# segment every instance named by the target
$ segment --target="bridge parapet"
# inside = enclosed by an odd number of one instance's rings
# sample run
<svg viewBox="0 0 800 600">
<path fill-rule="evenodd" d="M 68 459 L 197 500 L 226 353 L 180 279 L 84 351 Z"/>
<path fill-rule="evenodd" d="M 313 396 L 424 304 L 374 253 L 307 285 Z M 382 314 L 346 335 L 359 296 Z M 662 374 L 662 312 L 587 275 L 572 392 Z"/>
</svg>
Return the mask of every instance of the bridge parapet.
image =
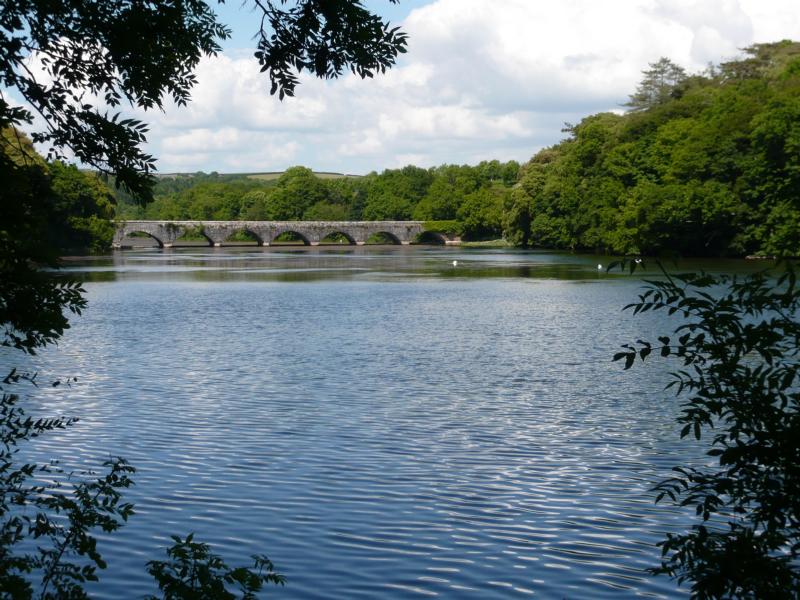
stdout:
<svg viewBox="0 0 800 600">
<path fill-rule="evenodd" d="M 398 244 L 410 244 L 422 234 L 427 232 L 439 237 L 445 244 L 456 244 L 461 242 L 458 238 L 450 234 L 426 230 L 424 222 L 418 221 L 170 221 L 131 220 L 118 222 L 113 244 L 117 248 L 121 248 L 123 239 L 133 233 L 142 232 L 155 239 L 159 246 L 165 248 L 172 247 L 179 238 L 188 231 L 200 231 L 212 246 L 221 246 L 235 233 L 245 231 L 251 233 L 258 241 L 259 245 L 268 246 L 281 234 L 291 232 L 300 236 L 307 245 L 317 245 L 329 235 L 339 233 L 345 236 L 351 244 L 364 245 L 371 236 L 378 234 L 386 234 Z"/>
</svg>

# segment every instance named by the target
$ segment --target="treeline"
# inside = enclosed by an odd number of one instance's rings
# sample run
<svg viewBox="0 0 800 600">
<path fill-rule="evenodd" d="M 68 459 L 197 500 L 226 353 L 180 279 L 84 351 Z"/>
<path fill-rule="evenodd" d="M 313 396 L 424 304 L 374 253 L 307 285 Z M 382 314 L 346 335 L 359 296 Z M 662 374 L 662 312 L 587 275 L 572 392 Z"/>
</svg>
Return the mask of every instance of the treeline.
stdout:
<svg viewBox="0 0 800 600">
<path fill-rule="evenodd" d="M 3 183 L 3 200 L 0 204 L 0 236 L 3 240 L 24 239 L 28 243 L 51 249 L 61 254 L 86 251 L 101 252 L 110 248 L 114 232 L 114 197 L 111 191 L 97 175 L 57 161 L 47 162 L 36 152 L 29 138 L 12 127 L 0 130 L 0 179 Z M 19 235 L 20 230 L 30 232 L 27 236 Z"/>
<path fill-rule="evenodd" d="M 510 200 L 512 187 L 516 184 L 520 165 L 516 162 L 487 161 L 474 166 L 446 165 L 430 169 L 409 166 L 358 177 L 319 178 L 310 169 L 300 166 L 291 168 L 274 180 L 267 181 L 242 175 L 234 176 L 211 174 L 160 178 L 155 187 L 155 201 L 143 207 L 123 195 L 119 199 L 117 217 L 124 219 L 193 220 L 388 220 L 458 221 L 459 232 L 468 239 L 498 238 L 503 234 L 503 215 Z"/>
<path fill-rule="evenodd" d="M 665 58 L 649 67 L 624 116 L 608 113 L 592 115 L 569 129 L 569 138 L 536 154 L 522 169 L 505 221 L 505 235 L 515 244 L 624 254 L 675 251 L 687 256 L 800 255 L 800 43 L 786 42 L 756 45 L 746 49 L 744 59 L 724 63 L 701 75 L 689 75 Z"/>
</svg>

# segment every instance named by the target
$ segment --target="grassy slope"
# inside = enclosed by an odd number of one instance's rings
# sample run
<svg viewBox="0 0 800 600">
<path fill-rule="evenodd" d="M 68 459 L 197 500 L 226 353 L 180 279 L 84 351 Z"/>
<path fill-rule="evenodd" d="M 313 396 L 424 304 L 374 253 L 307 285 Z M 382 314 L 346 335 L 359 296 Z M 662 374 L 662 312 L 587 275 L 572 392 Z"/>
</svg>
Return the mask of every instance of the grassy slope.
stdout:
<svg viewBox="0 0 800 600">
<path fill-rule="evenodd" d="M 279 172 L 247 173 L 220 173 L 219 175 L 225 177 L 241 177 L 245 178 L 269 181 L 278 179 L 285 172 Z M 363 175 L 346 174 L 330 172 L 314 172 L 315 176 L 322 179 L 359 178 Z M 156 175 L 160 178 L 168 179 L 188 178 L 193 177 L 194 173 L 163 173 Z"/>
</svg>

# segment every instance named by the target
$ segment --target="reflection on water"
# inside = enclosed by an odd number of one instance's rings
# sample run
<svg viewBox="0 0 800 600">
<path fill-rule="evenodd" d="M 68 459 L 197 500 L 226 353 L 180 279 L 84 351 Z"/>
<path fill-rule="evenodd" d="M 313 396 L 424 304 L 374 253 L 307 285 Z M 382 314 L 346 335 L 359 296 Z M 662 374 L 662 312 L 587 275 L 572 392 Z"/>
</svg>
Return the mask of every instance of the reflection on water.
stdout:
<svg viewBox="0 0 800 600">
<path fill-rule="evenodd" d="M 112 256 L 67 258 L 62 269 L 65 274 L 87 281 L 143 280 L 188 281 L 316 281 L 332 279 L 374 280 L 383 278 L 408 277 L 492 278 L 497 277 L 573 280 L 592 280 L 625 276 L 617 270 L 609 273 L 605 270 L 614 258 L 603 256 L 560 254 L 541 251 L 467 249 L 434 247 L 315 247 L 266 248 L 265 247 L 187 248 L 160 250 L 156 248 L 133 251 L 115 252 Z M 768 266 L 759 261 L 723 260 L 684 260 L 679 263 L 665 263 L 670 269 L 750 272 Z M 657 266 L 652 260 L 644 273 L 657 274 Z"/>
<path fill-rule="evenodd" d="M 67 274 L 85 279 L 90 307 L 59 344 L 26 364 L 47 376 L 77 375 L 80 382 L 67 391 L 41 389 L 32 400 L 37 413 L 80 415 L 79 426 L 35 442 L 41 457 L 59 456 L 67 469 L 99 464 L 111 453 L 125 455 L 138 469 L 129 497 L 138 512 L 124 529 L 103 541 L 101 549 L 110 566 L 94 589 L 97 598 L 141 597 L 154 591 L 143 569 L 146 561 L 162 555 L 171 534 L 194 532 L 236 565 L 255 553 L 267 553 L 289 577 L 288 587 L 268 591 L 274 598 L 505 598 L 519 596 L 563 598 L 681 597 L 671 581 L 649 577 L 644 570 L 658 561 L 657 540 L 686 523 L 686 516 L 667 506 L 654 507 L 651 486 L 675 465 L 698 459 L 699 450 L 677 439 L 675 398 L 661 392 L 670 366 L 656 362 L 628 373 L 609 360 L 621 342 L 665 332 L 661 314 L 635 318 L 620 312 L 642 285 L 637 279 L 597 271 L 609 259 L 530 252 L 433 248 L 223 249 L 120 252 L 109 257 L 68 261 Z M 3 363 L 21 359 L 7 351 Z"/>
</svg>

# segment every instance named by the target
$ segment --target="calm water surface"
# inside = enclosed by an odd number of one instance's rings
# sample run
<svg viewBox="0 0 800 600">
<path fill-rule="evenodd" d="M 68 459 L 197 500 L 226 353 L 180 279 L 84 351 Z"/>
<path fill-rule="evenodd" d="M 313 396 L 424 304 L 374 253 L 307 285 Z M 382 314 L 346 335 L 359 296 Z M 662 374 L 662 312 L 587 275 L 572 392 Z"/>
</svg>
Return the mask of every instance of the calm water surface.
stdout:
<svg viewBox="0 0 800 600">
<path fill-rule="evenodd" d="M 43 352 L 29 364 L 45 377 L 76 375 L 80 381 L 68 390 L 38 390 L 31 398 L 33 413 L 80 415 L 78 426 L 35 442 L 41 456 L 59 456 L 67 469 L 98 465 L 111 454 L 126 456 L 138 470 L 127 498 L 136 504 L 136 516 L 119 532 L 102 540 L 101 552 L 110 565 L 93 591 L 97 598 L 137 598 L 154 591 L 144 568 L 145 561 L 162 556 L 172 534 L 196 533 L 232 564 L 244 564 L 253 553 L 266 553 L 289 579 L 286 587 L 267 590 L 273 598 L 509 598 L 513 597 L 566 598 L 683 597 L 670 581 L 643 573 L 659 559 L 654 543 L 687 520 L 674 509 L 654 505 L 650 487 L 675 464 L 699 458 L 699 450 L 677 440 L 677 400 L 662 392 L 670 365 L 655 363 L 624 372 L 609 360 L 622 342 L 666 332 L 670 323 L 620 312 L 641 286 L 639 279 L 597 273 L 598 258 L 525 252 L 420 248 L 307 250 L 224 249 L 137 250 L 68 263 L 69 274 L 85 279 L 90 306 L 57 347 Z M 2 362 L 19 365 L 21 355 L 5 353 Z"/>
</svg>

